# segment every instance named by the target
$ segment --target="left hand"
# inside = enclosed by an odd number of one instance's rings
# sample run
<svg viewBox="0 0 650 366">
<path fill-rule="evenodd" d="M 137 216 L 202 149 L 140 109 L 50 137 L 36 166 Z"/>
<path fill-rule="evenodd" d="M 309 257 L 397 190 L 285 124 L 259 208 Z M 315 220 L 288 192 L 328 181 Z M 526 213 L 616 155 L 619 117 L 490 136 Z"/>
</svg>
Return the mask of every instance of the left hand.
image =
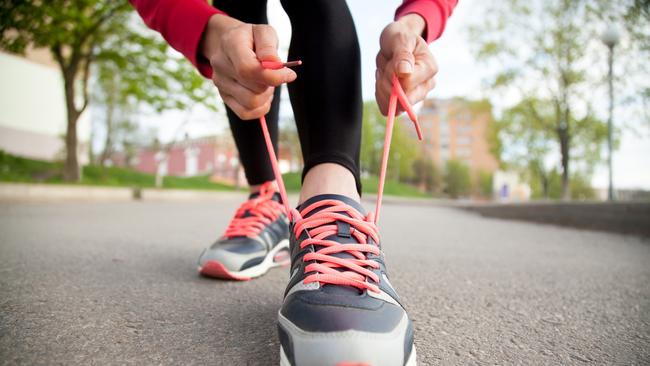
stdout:
<svg viewBox="0 0 650 366">
<path fill-rule="evenodd" d="M 382 114 L 387 115 L 390 94 L 391 94 L 393 74 L 397 75 L 403 89 L 411 105 L 422 101 L 435 85 L 434 75 L 439 71 L 433 55 L 430 51 L 426 42 L 421 36 L 425 26 L 424 20 L 418 14 L 409 14 L 386 26 L 380 37 L 380 50 L 376 58 L 376 88 L 375 97 Z M 403 111 L 398 104 L 398 114 Z"/>
</svg>

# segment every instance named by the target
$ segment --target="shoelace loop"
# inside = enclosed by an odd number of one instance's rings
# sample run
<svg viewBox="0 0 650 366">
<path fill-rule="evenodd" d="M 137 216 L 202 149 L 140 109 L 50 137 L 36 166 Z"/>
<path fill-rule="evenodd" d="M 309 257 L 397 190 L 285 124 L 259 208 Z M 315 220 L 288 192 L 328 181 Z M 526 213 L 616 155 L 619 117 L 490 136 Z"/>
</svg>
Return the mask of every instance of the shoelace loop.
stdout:
<svg viewBox="0 0 650 366">
<path fill-rule="evenodd" d="M 229 238 L 242 236 L 253 237 L 257 236 L 265 227 L 275 221 L 279 216 L 285 212 L 284 206 L 273 199 L 275 192 L 271 182 L 267 182 L 260 187 L 259 195 L 246 201 L 239 207 L 227 228 L 224 236 Z"/>
<path fill-rule="evenodd" d="M 366 289 L 379 293 L 377 285 L 366 281 L 366 277 L 372 279 L 375 283 L 379 283 L 379 277 L 366 267 L 377 269 L 381 266 L 375 261 L 367 258 L 368 252 L 378 256 L 381 250 L 375 243 L 379 242 L 378 230 L 370 215 L 365 217 L 359 213 L 356 209 L 337 200 L 323 200 L 314 203 L 303 209 L 294 225 L 294 236 L 299 237 L 301 233 L 306 232 L 309 237 L 300 243 L 300 248 L 303 249 L 310 245 L 321 248 L 314 252 L 307 253 L 303 257 L 303 261 L 312 262 L 305 267 L 305 273 L 314 272 L 303 279 L 305 284 L 316 282 L 327 284 L 352 286 L 361 290 Z M 350 243 L 342 244 L 336 241 L 324 239 L 330 236 L 338 234 L 336 221 L 349 223 L 350 227 L 350 234 L 359 243 Z M 332 254 L 345 252 L 355 258 L 341 258 Z M 321 210 L 306 218 L 302 218 L 317 209 Z"/>
<path fill-rule="evenodd" d="M 305 273 L 314 272 L 303 279 L 304 284 L 315 282 L 326 284 L 349 286 L 379 292 L 378 286 L 367 281 L 368 278 L 376 283 L 380 281 L 379 277 L 368 268 L 378 269 L 380 264 L 367 258 L 367 253 L 380 255 L 378 230 L 376 225 L 380 213 L 392 134 L 398 101 L 414 124 L 418 138 L 422 141 L 422 133 L 415 113 L 397 77 L 393 75 L 386 126 L 386 130 L 375 213 L 369 213 L 365 218 L 355 209 L 337 200 L 321 200 L 307 207 L 300 212 L 289 207 L 286 191 L 264 116 L 260 118 L 260 123 L 276 180 L 278 185 L 284 206 L 290 221 L 294 222 L 294 235 L 298 237 L 305 231 L 309 237 L 300 243 L 301 250 L 310 245 L 323 247 L 318 250 L 304 255 L 303 260 L 311 263 L 305 267 Z M 338 234 L 336 221 L 345 221 L 351 226 L 351 235 L 360 243 L 343 244 L 324 238 Z M 346 252 L 355 258 L 341 258 L 331 255 Z M 324 208 L 308 217 L 302 218 L 312 211 L 325 205 Z M 369 236 L 375 242 L 368 244 Z"/>
</svg>

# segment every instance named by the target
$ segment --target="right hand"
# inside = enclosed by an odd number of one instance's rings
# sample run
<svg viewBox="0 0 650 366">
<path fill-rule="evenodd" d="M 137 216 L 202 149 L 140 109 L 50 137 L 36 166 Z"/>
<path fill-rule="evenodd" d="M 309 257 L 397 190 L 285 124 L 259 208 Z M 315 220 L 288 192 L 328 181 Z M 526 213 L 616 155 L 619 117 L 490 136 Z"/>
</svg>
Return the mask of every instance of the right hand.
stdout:
<svg viewBox="0 0 650 366">
<path fill-rule="evenodd" d="M 235 114 L 244 120 L 258 119 L 269 112 L 275 87 L 295 80 L 297 76 L 295 72 L 287 67 L 277 70 L 264 69 L 260 61 L 281 61 L 277 54 L 278 40 L 274 29 L 268 25 L 247 24 L 225 15 L 217 14 L 211 17 L 204 32 L 200 49 L 204 56 L 208 59 L 213 70 L 213 81 L 226 105 L 232 109 Z"/>
</svg>

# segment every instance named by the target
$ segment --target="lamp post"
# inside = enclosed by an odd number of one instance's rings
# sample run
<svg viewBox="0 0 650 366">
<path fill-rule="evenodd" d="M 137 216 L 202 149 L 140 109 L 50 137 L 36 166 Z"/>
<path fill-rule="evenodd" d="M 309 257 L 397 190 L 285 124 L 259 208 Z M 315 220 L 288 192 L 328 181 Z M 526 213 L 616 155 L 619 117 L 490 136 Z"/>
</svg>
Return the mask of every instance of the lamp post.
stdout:
<svg viewBox="0 0 650 366">
<path fill-rule="evenodd" d="M 601 41 L 609 48 L 608 64 L 609 106 L 608 129 L 608 164 L 609 174 L 608 197 L 609 202 L 614 200 L 613 179 L 612 156 L 613 111 L 614 106 L 613 85 L 613 67 L 614 49 L 619 41 L 619 31 L 611 24 L 603 33 L 601 36 Z"/>
</svg>

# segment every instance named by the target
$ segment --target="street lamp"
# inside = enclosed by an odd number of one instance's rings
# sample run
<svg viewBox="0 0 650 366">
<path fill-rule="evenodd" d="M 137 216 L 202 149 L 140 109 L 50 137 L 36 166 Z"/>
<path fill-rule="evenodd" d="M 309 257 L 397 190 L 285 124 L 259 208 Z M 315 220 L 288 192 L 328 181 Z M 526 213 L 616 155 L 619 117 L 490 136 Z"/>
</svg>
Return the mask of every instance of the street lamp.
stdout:
<svg viewBox="0 0 650 366">
<path fill-rule="evenodd" d="M 609 107 L 608 130 L 608 159 L 609 177 L 608 196 L 608 200 L 611 201 L 614 199 L 613 184 L 612 152 L 612 141 L 613 119 L 614 98 L 613 93 L 613 69 L 614 47 L 618 44 L 620 37 L 617 28 L 610 24 L 606 30 L 602 33 L 601 40 L 609 49 L 608 65 L 609 67 L 608 73 L 609 95 Z"/>
</svg>

